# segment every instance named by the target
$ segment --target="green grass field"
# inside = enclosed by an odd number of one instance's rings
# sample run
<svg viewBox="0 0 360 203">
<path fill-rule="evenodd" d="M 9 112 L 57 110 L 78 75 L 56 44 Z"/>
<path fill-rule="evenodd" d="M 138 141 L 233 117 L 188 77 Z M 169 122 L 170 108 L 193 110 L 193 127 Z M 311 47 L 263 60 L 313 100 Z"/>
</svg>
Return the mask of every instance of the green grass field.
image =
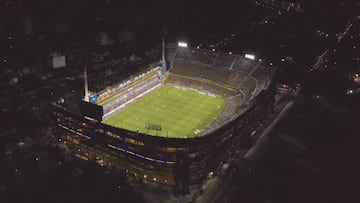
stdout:
<svg viewBox="0 0 360 203">
<path fill-rule="evenodd" d="M 224 97 L 214 97 L 198 93 L 198 91 L 182 89 L 170 86 L 163 86 L 158 89 L 141 98 L 118 112 L 111 117 L 103 121 L 103 123 L 113 126 L 122 128 L 134 131 L 138 130 L 147 134 L 167 137 L 180 138 L 195 137 L 198 133 L 209 125 L 219 114 L 223 110 L 225 103 Z M 152 130 L 146 129 L 146 123 L 161 125 L 161 131 Z"/>
</svg>

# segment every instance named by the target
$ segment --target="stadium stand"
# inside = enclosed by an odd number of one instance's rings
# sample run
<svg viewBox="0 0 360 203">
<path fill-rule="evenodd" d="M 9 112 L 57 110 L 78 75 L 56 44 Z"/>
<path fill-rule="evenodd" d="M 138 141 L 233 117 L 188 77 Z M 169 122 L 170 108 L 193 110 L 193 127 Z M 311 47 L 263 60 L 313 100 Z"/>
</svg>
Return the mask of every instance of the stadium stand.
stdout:
<svg viewBox="0 0 360 203">
<path fill-rule="evenodd" d="M 201 78 L 206 79 L 223 84 L 225 84 L 231 73 L 231 72 L 221 69 L 217 69 L 213 68 L 210 66 L 199 64 L 188 64 L 180 62 L 175 62 L 174 64 L 173 62 L 172 70 L 171 68 L 172 73 L 183 75 L 188 75 Z"/>
<path fill-rule="evenodd" d="M 241 75 L 235 72 L 232 72 L 230 75 L 230 76 L 227 81 L 227 84 L 239 90 L 241 89 L 241 84 L 246 78 L 246 76 Z"/>
<path fill-rule="evenodd" d="M 244 99 L 244 95 L 242 94 L 236 94 L 238 95 L 234 95 L 228 98 L 225 106 L 222 112 L 221 113 L 213 123 L 205 129 L 198 135 L 200 136 L 204 135 L 218 128 L 223 125 L 227 122 L 235 118 L 238 112 L 237 112 L 239 109 L 239 104 L 242 104 Z"/>
<path fill-rule="evenodd" d="M 150 79 L 156 77 L 157 72 L 153 69 L 151 70 L 147 70 L 147 71 L 140 74 L 134 78 L 132 78 L 127 81 L 123 83 L 117 84 L 111 87 L 108 87 L 105 91 L 98 93 L 99 97 L 97 104 L 102 105 L 110 101 L 112 97 L 115 97 L 125 89 L 132 86 L 136 86 L 137 84 Z"/>
<path fill-rule="evenodd" d="M 253 97 L 255 92 L 256 92 L 257 84 L 257 80 L 255 78 L 251 77 L 247 77 L 241 84 L 240 88 L 244 94 L 244 96 L 245 94 L 244 103 L 248 103 L 250 99 L 251 98 Z"/>
<path fill-rule="evenodd" d="M 184 59 L 182 60 L 192 60 L 193 57 L 192 56 L 191 51 L 190 53 L 189 49 L 179 48 L 177 49 L 176 50 L 174 54 L 174 59 L 180 60 Z"/>
<path fill-rule="evenodd" d="M 215 60 L 217 56 L 217 53 L 212 51 L 200 49 L 194 49 L 190 52 L 192 52 L 192 55 L 195 60 L 201 63 L 209 65 L 213 65 Z"/>
<path fill-rule="evenodd" d="M 117 95 L 117 96 L 107 103 L 103 105 L 104 110 L 104 114 L 106 114 L 108 113 L 115 108 L 128 101 L 134 98 L 147 90 L 152 89 L 150 88 L 154 87 L 160 83 L 160 82 L 158 79 L 154 78 L 150 80 L 140 84 L 138 86 L 130 87 L 132 90 L 130 91 L 125 90 Z"/>
<path fill-rule="evenodd" d="M 250 75 L 252 76 L 255 78 L 256 78 L 259 83 L 257 89 L 257 90 L 255 93 L 256 96 L 261 90 L 266 89 L 269 84 L 269 81 L 271 81 L 271 76 L 273 75 L 274 69 L 268 67 L 262 64 L 254 68 L 255 69 L 253 73 Z"/>
<path fill-rule="evenodd" d="M 136 99 L 138 96 L 147 92 L 147 91 L 160 86 L 162 82 L 158 77 L 158 73 L 154 68 L 133 78 L 129 80 L 124 83 L 116 85 L 116 87 L 113 87 L 102 93 L 97 103 L 98 104 L 103 106 L 104 114 L 104 118 L 108 117 L 115 113 L 128 104 L 129 101 L 137 100 Z"/>
<path fill-rule="evenodd" d="M 243 81 L 248 77 L 243 75 L 239 73 L 226 69 L 214 68 L 199 64 L 188 64 L 181 62 L 173 62 L 171 71 L 173 74 L 190 76 L 194 77 L 201 78 L 212 81 L 222 84 L 227 87 L 235 88 L 235 89 L 243 91 L 244 86 L 242 85 Z M 244 84 L 246 85 L 250 83 L 250 86 L 245 86 L 245 88 L 252 88 L 251 93 L 256 87 L 256 83 L 253 78 L 249 81 Z"/>
<path fill-rule="evenodd" d="M 177 48 L 173 53 L 170 73 L 182 76 L 189 76 L 195 78 L 199 78 L 221 84 L 225 87 L 236 89 L 240 92 L 244 94 L 244 98 L 242 101 L 245 103 L 249 103 L 251 99 L 255 97 L 264 89 L 266 89 L 269 84 L 270 78 L 274 71 L 274 68 L 271 68 L 265 65 L 261 62 L 248 59 L 240 55 L 223 53 L 200 49 L 182 48 Z"/>
<path fill-rule="evenodd" d="M 224 53 L 219 53 L 216 58 L 216 60 L 214 64 L 215 67 L 222 68 L 230 69 L 230 68 L 234 61 L 237 57 L 237 55 L 228 54 Z"/>
<path fill-rule="evenodd" d="M 169 75 L 165 82 L 168 84 L 171 84 L 176 86 L 185 87 L 193 89 L 209 91 L 215 93 L 213 94 L 220 95 L 226 97 L 240 93 L 236 90 L 231 88 L 227 88 L 222 85 L 220 85 L 209 80 L 201 80 L 198 78 L 190 76 L 172 74 L 170 75 Z"/>
<path fill-rule="evenodd" d="M 264 81 L 268 80 L 273 71 L 274 70 L 270 68 L 263 65 L 262 65 L 258 67 L 251 75 L 257 79 L 259 81 Z"/>
<path fill-rule="evenodd" d="M 231 68 L 232 70 L 245 74 L 251 73 L 250 72 L 258 62 L 253 60 L 247 59 L 242 56 L 238 56 L 236 59 L 236 60 Z"/>
<path fill-rule="evenodd" d="M 193 63 L 200 63 L 209 65 L 213 65 L 214 61 L 216 58 L 217 54 L 216 52 L 200 49 L 178 48 L 175 53 L 174 58 L 182 60 L 192 60 Z"/>
</svg>

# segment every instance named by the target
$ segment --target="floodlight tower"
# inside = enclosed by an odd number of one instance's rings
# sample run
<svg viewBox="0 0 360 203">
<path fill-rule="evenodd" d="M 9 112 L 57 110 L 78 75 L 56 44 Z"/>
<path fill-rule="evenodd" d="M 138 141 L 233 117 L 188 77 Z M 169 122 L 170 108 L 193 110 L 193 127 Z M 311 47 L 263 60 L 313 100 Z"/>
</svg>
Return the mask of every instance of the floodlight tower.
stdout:
<svg viewBox="0 0 360 203">
<path fill-rule="evenodd" d="M 162 41 L 162 60 L 161 67 L 165 68 L 167 67 L 166 60 L 166 49 L 165 40 L 165 36 L 163 36 Z"/>
<path fill-rule="evenodd" d="M 86 65 L 84 68 L 84 101 L 89 102 L 89 96 L 88 85 L 87 72 Z"/>
</svg>

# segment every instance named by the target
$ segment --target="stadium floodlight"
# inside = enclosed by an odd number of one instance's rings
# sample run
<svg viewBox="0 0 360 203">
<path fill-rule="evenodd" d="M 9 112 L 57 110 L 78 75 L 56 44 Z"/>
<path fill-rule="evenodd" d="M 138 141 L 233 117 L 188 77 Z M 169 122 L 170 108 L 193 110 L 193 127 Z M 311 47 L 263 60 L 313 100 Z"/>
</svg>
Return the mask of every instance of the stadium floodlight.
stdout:
<svg viewBox="0 0 360 203">
<path fill-rule="evenodd" d="M 178 46 L 180 47 L 184 47 L 184 48 L 188 47 L 188 44 L 185 42 L 178 42 Z"/>
<path fill-rule="evenodd" d="M 255 59 L 255 55 L 251 54 L 245 54 L 245 58 L 253 60 Z"/>
</svg>

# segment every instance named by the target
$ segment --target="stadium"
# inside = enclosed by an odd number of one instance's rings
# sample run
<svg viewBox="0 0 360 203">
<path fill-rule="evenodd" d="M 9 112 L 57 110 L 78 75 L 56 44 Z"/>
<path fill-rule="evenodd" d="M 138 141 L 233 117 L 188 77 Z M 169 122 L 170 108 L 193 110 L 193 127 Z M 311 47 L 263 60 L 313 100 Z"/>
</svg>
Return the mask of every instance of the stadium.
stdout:
<svg viewBox="0 0 360 203">
<path fill-rule="evenodd" d="M 250 124 L 260 118 L 264 117 L 272 106 L 275 91 L 273 79 L 276 71 L 274 67 L 268 65 L 262 60 L 257 60 L 252 56 L 244 56 L 188 47 L 187 44 L 181 43 L 177 46 L 165 47 L 163 42 L 163 56 L 160 65 L 149 65 L 149 68 L 100 92 L 89 92 L 85 70 L 85 97 L 75 108 L 71 108 L 63 102 L 55 102 L 53 114 L 56 127 L 56 135 L 59 142 L 64 142 L 79 158 L 96 160 L 99 164 L 124 170 L 130 176 L 137 180 L 144 180 L 175 187 L 181 190 L 189 186 L 201 183 L 208 175 L 220 171 L 223 163 L 233 156 L 237 145 L 253 131 Z"/>
</svg>

